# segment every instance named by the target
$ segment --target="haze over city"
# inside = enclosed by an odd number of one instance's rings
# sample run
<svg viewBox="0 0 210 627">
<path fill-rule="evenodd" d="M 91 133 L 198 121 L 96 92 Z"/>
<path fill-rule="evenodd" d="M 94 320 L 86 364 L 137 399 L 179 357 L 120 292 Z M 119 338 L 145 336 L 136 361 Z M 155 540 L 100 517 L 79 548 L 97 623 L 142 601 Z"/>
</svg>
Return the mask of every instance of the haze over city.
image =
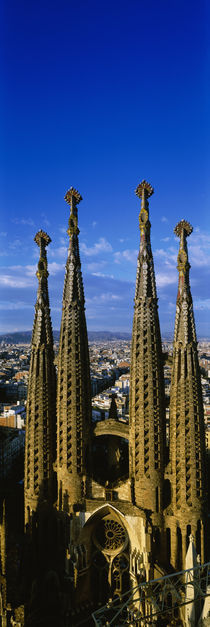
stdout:
<svg viewBox="0 0 210 627">
<path fill-rule="evenodd" d="M 155 192 L 150 201 L 151 240 L 154 258 L 162 334 L 173 334 L 178 276 L 176 268 L 179 241 L 172 230 L 181 218 L 189 220 L 194 230 L 188 241 L 191 285 L 198 337 L 210 337 L 209 319 L 210 237 L 208 214 L 210 194 L 208 185 L 209 157 L 208 145 L 209 131 L 208 107 L 209 95 L 209 43 L 206 36 L 210 9 L 204 3 L 156 2 L 68 2 L 17 3 L 13 0 L 2 7 L 3 77 L 2 117 L 5 123 L 1 130 L 4 152 L 0 236 L 1 333 L 32 329 L 37 285 L 36 273 L 38 250 L 33 238 L 40 228 L 45 229 L 53 241 L 48 248 L 50 302 L 54 330 L 60 328 L 63 283 L 68 244 L 67 234 L 69 211 L 63 199 L 66 190 L 72 185 L 82 194 L 83 200 L 79 206 L 80 249 L 85 292 L 87 325 L 90 330 L 131 331 L 139 235 L 138 217 L 140 204 L 133 191 L 144 177 L 154 186 Z"/>
</svg>

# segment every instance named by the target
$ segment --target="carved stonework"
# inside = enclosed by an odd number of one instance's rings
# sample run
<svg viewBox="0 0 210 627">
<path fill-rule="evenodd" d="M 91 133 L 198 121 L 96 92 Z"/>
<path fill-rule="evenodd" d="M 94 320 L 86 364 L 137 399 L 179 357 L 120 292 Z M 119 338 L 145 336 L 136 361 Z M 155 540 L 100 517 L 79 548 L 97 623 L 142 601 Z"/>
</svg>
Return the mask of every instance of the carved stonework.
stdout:
<svg viewBox="0 0 210 627">
<path fill-rule="evenodd" d="M 170 456 L 172 499 L 173 516 L 181 523 L 183 538 L 185 538 L 187 526 L 189 527 L 188 531 L 198 532 L 197 524 L 199 527 L 204 514 L 203 508 L 205 497 L 205 470 L 204 466 L 205 458 L 204 423 L 201 385 L 197 349 L 197 342 L 189 277 L 190 263 L 189 265 L 186 237 L 192 233 L 192 226 L 183 219 L 174 229 L 175 233 L 180 239 L 180 245 L 177 265 L 179 276 L 175 324 L 171 386 L 170 403 Z M 176 550 L 172 543 L 172 562 L 175 558 Z"/>
<path fill-rule="evenodd" d="M 164 461 L 164 390 L 162 356 L 154 267 L 150 241 L 150 230 L 148 197 L 152 195 L 153 189 L 149 183 L 143 181 L 137 188 L 136 193 L 141 199 L 141 209 L 139 219 L 141 236 L 139 253 L 138 257 L 133 326 L 131 366 L 130 397 L 130 477 L 134 486 L 135 500 L 136 504 L 157 513 L 161 510 L 163 469 Z"/>
<path fill-rule="evenodd" d="M 72 188 L 66 194 L 65 199 L 70 206 L 70 213 L 68 234 L 70 239 L 63 295 L 63 306 L 60 337 L 58 365 L 57 408 L 57 419 L 58 423 L 57 438 L 57 466 L 58 488 L 60 496 L 60 506 L 62 510 L 65 499 L 66 505 L 66 511 L 70 511 L 70 507 L 81 499 L 82 493 L 82 477 L 85 472 L 88 463 L 91 416 L 91 395 L 88 344 L 85 314 L 85 303 L 79 251 L 77 216 L 77 204 L 83 199 L 77 191 Z"/>
<path fill-rule="evenodd" d="M 66 201 L 68 205 L 69 203 L 70 208 L 69 229 L 68 227 L 67 233 L 70 237 L 75 234 L 75 235 L 79 235 L 78 222 L 78 218 L 77 205 L 82 199 L 82 197 L 77 190 L 72 187 L 67 192 L 64 198 Z"/>
<path fill-rule="evenodd" d="M 35 310 L 35 316 L 32 335 L 30 369 L 28 387 L 26 433 L 25 456 L 25 523 L 29 522 L 32 511 L 36 510 L 38 503 L 45 499 L 52 501 L 52 488 L 53 466 L 55 459 L 56 411 L 56 384 L 54 363 L 53 338 L 50 314 L 47 276 L 48 278 L 46 248 L 51 241 L 50 237 L 41 229 L 36 235 L 34 239 L 40 249 L 40 256 L 38 264 L 37 277 L 39 282 Z"/>
<path fill-rule="evenodd" d="M 204 562 L 205 506 L 205 451 L 202 397 L 193 307 L 189 279 L 189 265 L 186 239 L 192 231 L 191 225 L 183 219 L 174 230 L 180 241 L 178 264 L 179 280 L 176 311 L 170 406 L 170 460 L 165 445 L 166 430 L 163 362 L 154 267 L 150 239 L 149 198 L 155 190 L 144 179 L 135 190 L 142 202 L 139 217 L 140 233 L 140 248 L 138 257 L 133 324 L 130 383 L 130 419 L 128 425 L 119 419 L 114 393 L 111 400 L 109 418 L 92 424 L 90 373 L 84 294 L 79 250 L 78 205 L 83 198 L 72 186 L 65 196 L 70 212 L 68 224 L 69 246 L 64 284 L 58 362 L 57 401 L 57 441 L 55 430 L 56 421 L 55 410 L 56 383 L 54 366 L 53 341 L 48 292 L 48 273 L 46 249 L 51 240 L 41 229 L 34 238 L 41 252 L 37 270 L 38 288 L 32 339 L 28 390 L 25 457 L 25 519 L 26 524 L 24 578 L 23 582 L 26 624 L 44 624 L 67 625 L 82 624 L 99 604 L 104 605 L 116 597 L 124 603 L 124 593 L 144 581 L 158 578 L 173 566 L 177 571 L 185 567 L 186 546 L 195 538 L 196 549 Z M 6 568 L 8 561 L 5 520 L 3 515 L 0 534 L 2 595 L 0 601 L 6 608 Z M 57 499 L 53 499 L 54 472 L 57 479 Z M 129 478 L 127 446 L 129 440 Z"/>
</svg>

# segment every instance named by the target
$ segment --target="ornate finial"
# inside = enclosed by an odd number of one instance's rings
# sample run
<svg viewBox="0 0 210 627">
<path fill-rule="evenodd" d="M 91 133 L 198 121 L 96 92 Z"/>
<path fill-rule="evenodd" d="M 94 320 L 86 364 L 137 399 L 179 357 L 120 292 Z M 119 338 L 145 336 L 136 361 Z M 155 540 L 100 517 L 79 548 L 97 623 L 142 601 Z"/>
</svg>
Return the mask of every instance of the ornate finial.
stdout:
<svg viewBox="0 0 210 627">
<path fill-rule="evenodd" d="M 154 189 L 153 188 L 147 181 L 143 180 L 137 187 L 135 191 L 136 195 L 141 199 L 141 208 L 139 216 L 139 221 L 141 236 L 144 235 L 146 227 L 150 228 L 149 217 L 149 204 L 147 199 L 154 193 Z"/>
<path fill-rule="evenodd" d="M 69 227 L 66 233 L 70 236 L 79 234 L 78 224 L 77 209 L 77 204 L 82 200 L 82 196 L 79 193 L 75 188 L 71 187 L 66 193 L 64 198 L 67 203 L 70 207 L 70 210 Z"/>
<path fill-rule="evenodd" d="M 42 230 L 38 231 L 34 238 L 34 240 L 40 248 L 40 256 L 38 264 L 38 269 L 36 273 L 36 275 L 39 280 L 43 278 L 44 277 L 48 278 L 47 264 L 47 260 L 46 253 L 45 249 L 51 241 L 51 239 L 47 233 Z"/>
<path fill-rule="evenodd" d="M 188 259 L 186 239 L 192 232 L 193 228 L 190 224 L 190 223 L 185 220 L 181 220 L 176 226 L 174 229 L 174 233 L 179 237 L 180 237 L 180 246 L 177 261 L 177 268 L 178 270 L 181 275 L 185 274 L 190 268 L 190 263 L 189 265 Z M 178 296 L 180 293 L 179 291 Z"/>
<path fill-rule="evenodd" d="M 42 230 L 41 230 L 39 231 L 38 231 L 34 238 L 34 240 L 40 248 L 41 244 L 42 241 L 43 243 L 45 248 L 50 242 L 51 244 L 51 239 L 48 235 L 47 233 Z"/>
<path fill-rule="evenodd" d="M 82 200 L 82 196 L 79 193 L 75 188 L 71 187 L 66 193 L 64 197 L 65 201 L 70 205 L 71 209 L 73 208 L 73 204 L 77 204 Z"/>
<path fill-rule="evenodd" d="M 142 198 L 145 193 L 147 197 L 149 197 L 154 193 L 154 189 L 146 180 L 142 180 L 142 181 L 137 187 L 135 191 L 135 194 L 140 198 Z"/>
<path fill-rule="evenodd" d="M 181 237 L 181 236 L 184 231 L 184 234 L 186 237 L 190 235 L 192 233 L 193 229 L 193 228 L 190 224 L 190 223 L 183 219 L 178 223 L 174 229 L 174 233 L 178 236 L 176 237 Z"/>
</svg>

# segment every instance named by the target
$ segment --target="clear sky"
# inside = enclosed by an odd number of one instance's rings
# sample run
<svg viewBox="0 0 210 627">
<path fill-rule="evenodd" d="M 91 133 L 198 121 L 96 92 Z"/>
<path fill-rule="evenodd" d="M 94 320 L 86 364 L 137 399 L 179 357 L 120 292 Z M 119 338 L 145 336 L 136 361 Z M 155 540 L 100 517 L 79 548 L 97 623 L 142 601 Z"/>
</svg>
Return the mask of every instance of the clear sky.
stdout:
<svg viewBox="0 0 210 627">
<path fill-rule="evenodd" d="M 37 286 L 36 269 L 38 249 L 32 238 L 40 228 L 47 231 L 53 241 L 48 248 L 50 298 L 53 327 L 59 330 L 65 264 L 68 243 L 67 228 L 69 210 L 62 197 L 71 185 L 77 188 L 84 198 L 79 207 L 80 247 L 86 302 L 87 325 L 90 330 L 131 331 L 137 254 L 139 244 L 139 201 L 133 191 L 144 177 L 154 186 L 155 192 L 150 201 L 151 238 L 155 265 L 162 335 L 173 332 L 177 286 L 176 263 L 179 243 L 172 230 L 180 219 L 188 219 L 195 228 L 188 241 L 191 267 L 190 276 L 198 336 L 210 336 L 209 314 L 210 310 L 210 237 L 209 214 L 210 189 L 209 172 L 209 84 L 209 3 L 202 0 L 59 0 L 3 0 L 1 7 L 1 63 L 3 78 L 1 82 L 1 141 L 3 148 L 1 155 L 0 293 L 0 332 L 32 329 Z"/>
</svg>

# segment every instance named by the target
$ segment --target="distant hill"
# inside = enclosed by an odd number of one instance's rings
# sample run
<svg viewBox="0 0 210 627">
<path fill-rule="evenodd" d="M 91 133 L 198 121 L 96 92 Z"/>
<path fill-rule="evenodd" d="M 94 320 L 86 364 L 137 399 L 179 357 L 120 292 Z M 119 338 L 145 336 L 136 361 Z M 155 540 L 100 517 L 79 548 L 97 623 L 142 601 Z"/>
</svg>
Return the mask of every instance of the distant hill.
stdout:
<svg viewBox="0 0 210 627">
<path fill-rule="evenodd" d="M 89 331 L 88 334 L 89 341 L 101 341 L 124 340 L 131 340 L 131 333 L 116 332 L 104 331 Z M 17 332 L 4 334 L 0 334 L 0 342 L 4 342 L 8 344 L 30 344 L 31 340 L 32 331 L 24 331 L 20 332 Z M 60 331 L 57 330 L 53 331 L 54 341 L 59 341 L 59 332 Z"/>
<path fill-rule="evenodd" d="M 131 338 L 131 333 L 121 332 L 100 331 L 88 331 L 88 337 L 89 341 L 95 341 L 100 340 L 98 341 L 124 340 L 130 340 Z"/>
<path fill-rule="evenodd" d="M 4 334 L 0 334 L 0 342 L 4 342 L 8 344 L 30 344 L 32 331 L 24 331 L 22 332 L 17 332 Z"/>
<path fill-rule="evenodd" d="M 127 341 L 131 340 L 131 333 L 125 332 L 98 331 L 88 331 L 88 338 L 90 342 L 99 341 L 127 340 Z M 23 332 L 18 332 L 3 334 L 0 333 L 0 344 L 2 341 L 8 344 L 30 344 L 31 340 L 32 331 L 21 331 Z M 162 337 L 162 341 L 174 341 L 170 333 L 164 333 L 164 336 Z M 58 330 L 54 330 L 53 333 L 55 342 L 59 341 L 59 337 L 60 333 Z M 209 341 L 209 338 L 199 338 L 199 341 Z"/>
</svg>

